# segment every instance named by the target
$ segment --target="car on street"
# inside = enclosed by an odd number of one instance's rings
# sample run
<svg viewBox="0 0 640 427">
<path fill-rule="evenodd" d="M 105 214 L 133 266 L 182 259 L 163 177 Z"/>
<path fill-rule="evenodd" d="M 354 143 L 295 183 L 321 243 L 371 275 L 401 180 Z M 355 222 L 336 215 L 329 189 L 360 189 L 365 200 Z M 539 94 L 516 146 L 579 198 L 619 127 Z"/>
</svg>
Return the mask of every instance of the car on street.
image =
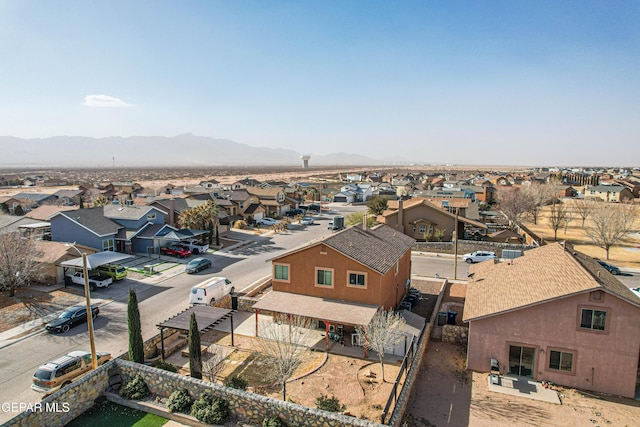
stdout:
<svg viewBox="0 0 640 427">
<path fill-rule="evenodd" d="M 266 225 L 270 226 L 279 224 L 279 221 L 271 218 L 263 218 L 255 221 L 257 222 L 255 223 L 262 225 Z"/>
<path fill-rule="evenodd" d="M 212 263 L 210 259 L 204 258 L 195 258 L 185 265 L 184 271 L 189 274 L 196 273 L 207 268 L 211 267 Z"/>
<path fill-rule="evenodd" d="M 310 225 L 314 224 L 314 219 L 311 217 L 304 217 L 301 222 L 301 224 L 306 225 Z"/>
<path fill-rule="evenodd" d="M 468 263 L 474 263 L 481 262 L 494 259 L 497 259 L 495 252 L 487 251 L 477 251 L 463 255 L 462 260 Z"/>
<path fill-rule="evenodd" d="M 50 394 L 67 385 L 84 374 L 90 371 L 92 366 L 92 356 L 90 352 L 82 351 L 74 351 L 42 365 L 33 373 L 31 389 L 41 393 Z M 96 352 L 98 367 L 111 359 L 110 353 L 104 352 Z"/>
<path fill-rule="evenodd" d="M 161 254 L 167 255 L 176 256 L 180 258 L 185 258 L 191 255 L 192 253 L 190 250 L 182 246 L 176 245 L 171 245 L 166 247 L 161 247 L 160 250 Z"/>
<path fill-rule="evenodd" d="M 45 325 L 45 329 L 50 332 L 67 332 L 70 328 L 78 325 L 87 322 L 87 311 L 85 306 L 78 305 L 66 309 L 56 318 Z M 92 313 L 92 317 L 95 318 L 99 313 L 99 307 L 95 305 L 91 305 Z"/>
<path fill-rule="evenodd" d="M 301 209 L 291 209 L 285 213 L 285 216 L 290 217 L 294 217 L 297 215 L 303 215 L 307 212 L 305 210 Z"/>
<path fill-rule="evenodd" d="M 601 260 L 596 258 L 596 262 L 599 264 L 612 274 L 615 275 L 620 275 L 621 273 L 620 269 L 618 267 Z"/>
</svg>

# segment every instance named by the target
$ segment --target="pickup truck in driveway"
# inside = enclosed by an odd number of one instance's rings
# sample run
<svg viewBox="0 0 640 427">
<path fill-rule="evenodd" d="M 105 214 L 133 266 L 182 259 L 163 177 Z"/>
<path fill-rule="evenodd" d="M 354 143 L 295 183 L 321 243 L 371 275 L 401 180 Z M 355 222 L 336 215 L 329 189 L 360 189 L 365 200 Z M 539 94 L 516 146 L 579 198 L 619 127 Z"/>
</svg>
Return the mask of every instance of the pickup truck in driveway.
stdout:
<svg viewBox="0 0 640 427">
<path fill-rule="evenodd" d="M 190 250 L 192 254 L 196 254 L 195 255 L 207 252 L 209 248 L 209 244 L 203 244 L 196 240 L 189 240 L 185 241 L 181 241 L 178 246 L 182 246 Z"/>
<path fill-rule="evenodd" d="M 88 282 L 89 284 L 89 289 L 92 291 L 99 287 L 107 287 L 113 283 L 113 279 L 110 277 L 102 276 L 98 274 L 89 274 Z M 84 286 L 84 277 L 83 272 L 80 271 L 73 274 L 68 274 L 66 277 L 68 282 Z"/>
</svg>

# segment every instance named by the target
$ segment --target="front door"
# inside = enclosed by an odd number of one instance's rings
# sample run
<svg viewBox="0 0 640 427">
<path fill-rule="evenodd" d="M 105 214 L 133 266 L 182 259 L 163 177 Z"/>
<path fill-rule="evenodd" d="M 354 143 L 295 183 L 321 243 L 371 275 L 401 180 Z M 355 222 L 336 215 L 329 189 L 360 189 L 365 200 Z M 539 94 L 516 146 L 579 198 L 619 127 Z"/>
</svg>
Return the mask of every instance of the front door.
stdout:
<svg viewBox="0 0 640 427">
<path fill-rule="evenodd" d="M 534 366 L 535 348 L 531 348 L 527 347 L 510 345 L 509 352 L 509 374 L 532 378 L 533 378 Z"/>
</svg>

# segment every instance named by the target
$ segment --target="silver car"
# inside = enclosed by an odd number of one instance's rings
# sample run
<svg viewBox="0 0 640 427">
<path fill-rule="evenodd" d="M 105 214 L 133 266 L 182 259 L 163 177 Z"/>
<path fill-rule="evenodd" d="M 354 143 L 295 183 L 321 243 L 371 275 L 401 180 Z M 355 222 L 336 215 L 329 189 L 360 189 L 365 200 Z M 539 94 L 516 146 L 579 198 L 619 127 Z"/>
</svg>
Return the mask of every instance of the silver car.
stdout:
<svg viewBox="0 0 640 427">
<path fill-rule="evenodd" d="M 497 259 L 495 252 L 485 251 L 477 251 L 463 255 L 462 260 L 468 263 L 474 263 L 481 262 L 494 259 Z"/>
</svg>

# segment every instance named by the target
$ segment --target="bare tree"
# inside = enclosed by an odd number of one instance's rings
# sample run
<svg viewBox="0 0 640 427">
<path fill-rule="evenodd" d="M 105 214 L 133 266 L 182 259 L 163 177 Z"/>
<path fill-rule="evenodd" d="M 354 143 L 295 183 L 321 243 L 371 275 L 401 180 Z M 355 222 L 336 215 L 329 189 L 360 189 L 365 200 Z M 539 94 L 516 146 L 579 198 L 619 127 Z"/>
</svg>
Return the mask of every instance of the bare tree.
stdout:
<svg viewBox="0 0 640 427">
<path fill-rule="evenodd" d="M 575 213 L 571 207 L 567 207 L 566 212 L 566 217 L 564 223 L 564 233 L 566 236 L 568 226 L 571 221 L 576 218 L 576 214 Z"/>
<path fill-rule="evenodd" d="M 33 282 L 39 280 L 42 275 L 43 265 L 38 259 L 42 256 L 42 252 L 38 249 L 36 236 L 26 237 L 17 232 L 0 233 L 0 291 L 9 291 L 9 297 L 14 297 L 16 289 L 27 286 Z"/>
<path fill-rule="evenodd" d="M 273 359 L 272 367 L 274 371 L 275 380 L 281 384 L 283 398 L 286 402 L 286 383 L 296 370 L 299 365 L 304 354 L 308 349 L 306 345 L 310 342 L 311 334 L 311 320 L 305 317 L 293 315 L 289 315 L 284 318 L 282 324 L 269 321 L 265 321 L 261 322 L 259 330 L 259 345 L 263 353 L 269 356 Z"/>
<path fill-rule="evenodd" d="M 517 188 L 505 188 L 500 190 L 499 197 L 498 197 L 500 209 L 509 222 L 509 226 L 512 230 L 521 225 L 522 220 L 527 213 L 531 211 L 533 205 L 533 201 L 530 194 Z"/>
<path fill-rule="evenodd" d="M 634 205 L 625 204 L 597 203 L 591 212 L 591 224 L 585 228 L 586 233 L 595 245 L 606 250 L 606 259 L 609 260 L 609 250 L 613 246 L 625 236 L 631 232 L 636 221 L 637 210 Z"/>
<path fill-rule="evenodd" d="M 224 353 L 219 350 L 214 350 L 209 347 L 203 355 L 203 373 L 211 382 L 215 382 L 216 376 L 220 374 L 224 368 L 224 364 L 220 363 L 225 359 Z"/>
<path fill-rule="evenodd" d="M 537 224 L 537 221 L 540 210 L 540 208 L 547 205 L 556 198 L 555 191 L 552 185 L 536 183 L 532 183 L 529 187 L 525 187 L 524 192 L 531 199 L 532 203 L 530 209 L 534 224 Z"/>
<path fill-rule="evenodd" d="M 568 216 L 566 207 L 562 201 L 556 199 L 552 202 L 549 217 L 549 222 L 550 226 L 554 231 L 554 240 L 557 240 L 557 233 L 560 228 L 564 226 L 567 221 Z"/>
<path fill-rule="evenodd" d="M 391 310 L 387 311 L 383 310 L 379 310 L 374 316 L 371 321 L 367 326 L 357 326 L 356 331 L 359 335 L 363 336 L 365 340 L 364 346 L 368 349 L 375 351 L 378 355 L 381 366 L 382 381 L 385 382 L 384 371 L 384 352 L 390 350 L 405 337 L 402 330 L 406 322 L 400 315 Z"/>
<path fill-rule="evenodd" d="M 594 207 L 594 201 L 584 198 L 579 199 L 575 199 L 573 202 L 574 209 L 577 214 L 582 218 L 582 227 L 584 227 L 586 218 L 590 215 Z"/>
</svg>

